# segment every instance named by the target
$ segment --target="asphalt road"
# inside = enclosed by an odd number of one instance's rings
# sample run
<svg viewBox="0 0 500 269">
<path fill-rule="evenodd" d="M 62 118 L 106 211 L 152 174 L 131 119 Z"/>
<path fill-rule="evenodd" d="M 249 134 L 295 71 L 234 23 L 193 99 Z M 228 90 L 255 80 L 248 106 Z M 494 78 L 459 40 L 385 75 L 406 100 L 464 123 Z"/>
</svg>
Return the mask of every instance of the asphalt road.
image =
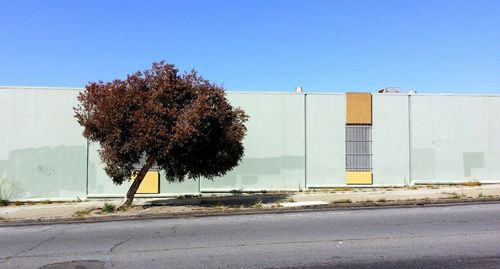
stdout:
<svg viewBox="0 0 500 269">
<path fill-rule="evenodd" d="M 473 204 L 473 205 L 387 209 L 355 210 L 194 218 L 55 225 L 48 225 L 0 228 L 0 268 L 251 268 L 460 268 L 500 268 L 500 204 Z"/>
</svg>

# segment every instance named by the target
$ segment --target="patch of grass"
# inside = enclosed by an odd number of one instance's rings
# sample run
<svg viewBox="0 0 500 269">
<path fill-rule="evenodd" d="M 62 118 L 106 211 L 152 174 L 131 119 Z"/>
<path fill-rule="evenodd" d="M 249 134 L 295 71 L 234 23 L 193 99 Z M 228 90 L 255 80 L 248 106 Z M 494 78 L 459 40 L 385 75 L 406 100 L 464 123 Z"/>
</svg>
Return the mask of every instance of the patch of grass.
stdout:
<svg viewBox="0 0 500 269">
<path fill-rule="evenodd" d="M 383 198 L 381 198 L 376 201 L 378 202 L 387 202 L 387 199 Z"/>
<path fill-rule="evenodd" d="M 290 203 L 296 202 L 293 198 L 289 198 L 283 201 L 281 202 L 285 202 Z"/>
<path fill-rule="evenodd" d="M 20 206 L 24 204 L 24 203 L 20 201 L 16 201 L 13 203 L 17 206 Z"/>
<path fill-rule="evenodd" d="M 9 186 L 4 178 L 0 178 L 0 207 L 4 206 L 8 206 L 10 202 L 9 198 L 11 198 L 11 193 L 9 190 Z"/>
<path fill-rule="evenodd" d="M 435 184 L 434 184 L 427 185 L 427 188 L 430 189 L 438 189 L 439 187 L 439 186 Z"/>
<path fill-rule="evenodd" d="M 113 204 L 109 203 L 105 203 L 102 209 L 102 212 L 107 213 L 111 213 L 116 211 L 116 206 Z"/>
<path fill-rule="evenodd" d="M 413 190 L 417 190 L 418 188 L 418 186 L 414 185 L 410 186 L 409 185 L 408 189 Z"/>
<path fill-rule="evenodd" d="M 462 193 L 463 194 L 459 194 L 455 192 L 451 193 L 449 193 L 447 198 L 450 199 L 460 199 L 466 197 L 466 195 Z"/>
<path fill-rule="evenodd" d="M 336 200 L 331 203 L 337 204 L 340 203 L 351 203 L 353 202 L 349 199 L 338 199 L 340 200 Z"/>
<path fill-rule="evenodd" d="M 213 207 L 217 209 L 223 209 L 227 207 L 222 203 L 220 202 L 217 202 Z"/>
<path fill-rule="evenodd" d="M 90 208 L 89 209 L 85 209 L 76 211 L 73 215 L 75 217 L 83 217 L 89 215 L 92 211 L 94 209 Z"/>
<path fill-rule="evenodd" d="M 129 210 L 131 208 L 127 206 L 121 206 L 117 208 L 116 207 L 116 211 L 123 212 L 125 212 Z"/>
<path fill-rule="evenodd" d="M 368 199 L 364 201 L 367 203 L 372 203 L 373 201 L 374 200 Z"/>
<path fill-rule="evenodd" d="M 465 186 L 470 186 L 468 187 L 477 186 L 481 186 L 481 183 L 478 181 L 471 181 L 463 183 L 460 185 Z"/>
<path fill-rule="evenodd" d="M 244 192 L 240 189 L 235 189 L 230 191 L 232 195 L 233 194 L 234 196 L 238 196 L 242 194 Z"/>
<path fill-rule="evenodd" d="M 39 203 L 43 204 L 49 204 L 53 203 L 49 200 L 44 200 Z"/>
<path fill-rule="evenodd" d="M 263 206 L 262 201 L 260 198 L 259 201 L 258 199 L 254 205 L 252 205 L 252 208 L 262 208 Z"/>
<path fill-rule="evenodd" d="M 0 207 L 3 206 L 8 206 L 10 202 L 9 200 L 4 198 L 0 197 Z"/>
<path fill-rule="evenodd" d="M 5 206 L 9 205 L 11 199 L 16 196 L 16 189 L 14 185 L 5 178 L 4 177 L 0 177 L 0 206 Z"/>
<path fill-rule="evenodd" d="M 480 198 L 484 197 L 484 194 L 482 192 L 478 194 L 479 199 Z"/>
<path fill-rule="evenodd" d="M 335 191 L 351 191 L 354 189 L 351 187 L 336 187 L 332 189 Z"/>
</svg>

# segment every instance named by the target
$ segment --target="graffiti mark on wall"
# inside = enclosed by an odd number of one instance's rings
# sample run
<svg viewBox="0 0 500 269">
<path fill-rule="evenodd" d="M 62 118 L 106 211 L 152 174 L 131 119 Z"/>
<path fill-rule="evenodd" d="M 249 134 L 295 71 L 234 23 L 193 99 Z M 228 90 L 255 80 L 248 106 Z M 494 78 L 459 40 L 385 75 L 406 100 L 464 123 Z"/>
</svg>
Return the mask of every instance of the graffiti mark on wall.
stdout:
<svg viewBox="0 0 500 269">
<path fill-rule="evenodd" d="M 41 164 L 37 166 L 37 169 L 40 174 L 47 176 L 51 176 L 56 174 L 56 170 L 50 166 L 45 164 Z"/>
</svg>

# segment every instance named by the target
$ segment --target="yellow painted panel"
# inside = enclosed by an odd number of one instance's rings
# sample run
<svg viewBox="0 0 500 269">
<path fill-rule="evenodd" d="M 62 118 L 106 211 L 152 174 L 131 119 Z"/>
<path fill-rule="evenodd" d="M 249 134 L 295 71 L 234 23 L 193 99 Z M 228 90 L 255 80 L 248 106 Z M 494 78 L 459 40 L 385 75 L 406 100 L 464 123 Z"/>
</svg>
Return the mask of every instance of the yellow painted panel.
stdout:
<svg viewBox="0 0 500 269">
<path fill-rule="evenodd" d="M 159 172 L 157 171 L 148 171 L 145 177 L 141 183 L 137 192 L 139 194 L 155 194 L 159 193 Z M 135 180 L 135 176 L 133 176 L 131 180 Z"/>
<path fill-rule="evenodd" d="M 346 124 L 372 124 L 372 97 L 371 93 L 346 93 Z"/>
<path fill-rule="evenodd" d="M 370 172 L 348 172 L 350 171 L 346 172 L 346 182 L 347 184 L 358 185 L 369 185 L 373 184 L 372 177 L 372 173 Z"/>
</svg>

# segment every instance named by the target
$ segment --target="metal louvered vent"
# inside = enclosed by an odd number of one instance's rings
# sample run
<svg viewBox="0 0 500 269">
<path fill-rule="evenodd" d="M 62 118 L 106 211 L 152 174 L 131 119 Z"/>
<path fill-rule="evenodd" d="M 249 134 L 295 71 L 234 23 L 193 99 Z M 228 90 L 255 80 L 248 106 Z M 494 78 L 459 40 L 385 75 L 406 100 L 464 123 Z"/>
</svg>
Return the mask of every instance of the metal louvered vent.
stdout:
<svg viewBox="0 0 500 269">
<path fill-rule="evenodd" d="M 346 171 L 372 171 L 372 125 L 346 125 Z"/>
</svg>

